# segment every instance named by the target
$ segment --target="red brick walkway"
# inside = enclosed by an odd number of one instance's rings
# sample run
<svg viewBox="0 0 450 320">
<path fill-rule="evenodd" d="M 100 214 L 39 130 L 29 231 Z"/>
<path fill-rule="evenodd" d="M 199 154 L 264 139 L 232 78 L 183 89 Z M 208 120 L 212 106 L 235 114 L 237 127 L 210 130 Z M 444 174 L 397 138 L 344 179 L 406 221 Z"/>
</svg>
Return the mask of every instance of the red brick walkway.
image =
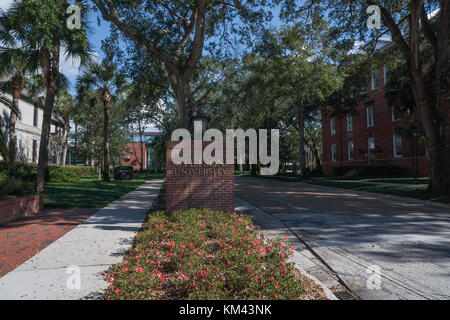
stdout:
<svg viewBox="0 0 450 320">
<path fill-rule="evenodd" d="M 11 271 L 72 229 L 99 210 L 97 209 L 72 208 L 74 209 L 48 209 L 44 210 L 40 213 L 11 222 L 5 225 L 0 225 L 0 277 Z"/>
</svg>

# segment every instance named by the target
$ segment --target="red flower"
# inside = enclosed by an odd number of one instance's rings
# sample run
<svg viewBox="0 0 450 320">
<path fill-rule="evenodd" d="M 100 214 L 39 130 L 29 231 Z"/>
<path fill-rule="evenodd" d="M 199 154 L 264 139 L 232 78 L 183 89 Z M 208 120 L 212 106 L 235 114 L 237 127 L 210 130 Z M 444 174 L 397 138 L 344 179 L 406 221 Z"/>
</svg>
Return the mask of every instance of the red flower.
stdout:
<svg viewBox="0 0 450 320">
<path fill-rule="evenodd" d="M 228 263 L 226 264 L 231 265 L 231 262 L 229 261 L 226 262 Z"/>
<path fill-rule="evenodd" d="M 119 288 L 118 288 L 114 291 L 116 295 L 120 292 Z"/>
</svg>

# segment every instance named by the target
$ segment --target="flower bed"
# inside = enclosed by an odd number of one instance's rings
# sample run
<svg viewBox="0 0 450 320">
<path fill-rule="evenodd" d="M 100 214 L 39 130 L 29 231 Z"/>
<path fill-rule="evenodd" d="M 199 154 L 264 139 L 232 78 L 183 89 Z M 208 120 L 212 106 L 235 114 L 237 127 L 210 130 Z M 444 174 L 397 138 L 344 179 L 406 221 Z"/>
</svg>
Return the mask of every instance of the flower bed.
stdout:
<svg viewBox="0 0 450 320">
<path fill-rule="evenodd" d="M 9 222 L 17 219 L 24 216 L 28 216 L 33 213 L 40 211 L 43 207 L 43 196 L 33 195 L 23 197 L 14 197 L 6 198 L 0 201 L 0 224 L 5 224 Z"/>
<path fill-rule="evenodd" d="M 148 222 L 144 228 L 136 237 L 133 248 L 125 256 L 123 262 L 112 267 L 104 276 L 110 285 L 105 294 L 105 299 L 325 299 L 321 289 L 299 273 L 287 259 L 292 253 L 292 247 L 287 246 L 283 241 L 265 241 L 255 229 L 248 217 L 234 213 L 232 214 L 204 209 L 198 210 L 182 210 L 171 215 L 161 211 L 150 213 Z"/>
</svg>

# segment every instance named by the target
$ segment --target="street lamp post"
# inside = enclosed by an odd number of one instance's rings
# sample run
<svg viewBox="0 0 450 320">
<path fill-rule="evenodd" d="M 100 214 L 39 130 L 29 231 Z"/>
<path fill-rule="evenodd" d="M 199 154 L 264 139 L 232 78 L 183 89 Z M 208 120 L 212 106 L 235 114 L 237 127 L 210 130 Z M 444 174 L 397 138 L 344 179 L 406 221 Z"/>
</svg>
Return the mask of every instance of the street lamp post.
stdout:
<svg viewBox="0 0 450 320">
<path fill-rule="evenodd" d="M 194 129 L 194 123 L 199 122 L 201 122 L 202 127 L 201 128 L 201 132 L 199 132 L 197 133 L 201 133 L 202 137 L 204 133 L 207 129 L 210 118 L 209 117 L 205 115 L 199 110 L 200 111 L 197 111 L 196 115 L 195 115 L 191 117 L 191 121 L 193 129 Z"/>
</svg>

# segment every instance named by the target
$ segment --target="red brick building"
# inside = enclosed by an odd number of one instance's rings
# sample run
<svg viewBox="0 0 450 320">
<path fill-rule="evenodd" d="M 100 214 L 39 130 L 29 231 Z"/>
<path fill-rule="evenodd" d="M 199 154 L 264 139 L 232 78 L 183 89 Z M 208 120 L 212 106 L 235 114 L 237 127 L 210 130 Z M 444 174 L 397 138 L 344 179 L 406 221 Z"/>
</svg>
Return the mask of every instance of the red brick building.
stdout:
<svg viewBox="0 0 450 320">
<path fill-rule="evenodd" d="M 367 88 L 362 87 L 361 91 L 368 90 L 364 98 L 359 99 L 355 111 L 346 115 L 333 115 L 332 108 L 328 108 L 322 112 L 323 171 L 325 175 L 334 175 L 333 167 L 340 166 L 355 166 L 374 165 L 395 165 L 404 167 L 412 177 L 415 169 L 414 159 L 417 159 L 417 170 L 418 176 L 425 176 L 428 172 L 428 164 L 425 145 L 421 143 L 414 143 L 415 139 L 402 136 L 395 129 L 399 127 L 407 128 L 410 115 L 406 113 L 403 114 L 390 107 L 384 96 L 387 73 L 385 67 L 378 70 L 374 70 L 371 75 L 371 80 Z M 371 155 L 369 162 L 368 150 L 377 151 Z"/>
<path fill-rule="evenodd" d="M 126 165 L 133 166 L 133 170 L 141 170 L 141 159 L 142 159 L 143 163 L 143 170 L 147 170 L 147 147 L 145 142 L 142 143 L 142 147 L 143 159 L 141 156 L 141 142 L 131 142 L 127 144 L 126 149 L 122 152 L 123 156 L 120 165 Z"/>
</svg>

